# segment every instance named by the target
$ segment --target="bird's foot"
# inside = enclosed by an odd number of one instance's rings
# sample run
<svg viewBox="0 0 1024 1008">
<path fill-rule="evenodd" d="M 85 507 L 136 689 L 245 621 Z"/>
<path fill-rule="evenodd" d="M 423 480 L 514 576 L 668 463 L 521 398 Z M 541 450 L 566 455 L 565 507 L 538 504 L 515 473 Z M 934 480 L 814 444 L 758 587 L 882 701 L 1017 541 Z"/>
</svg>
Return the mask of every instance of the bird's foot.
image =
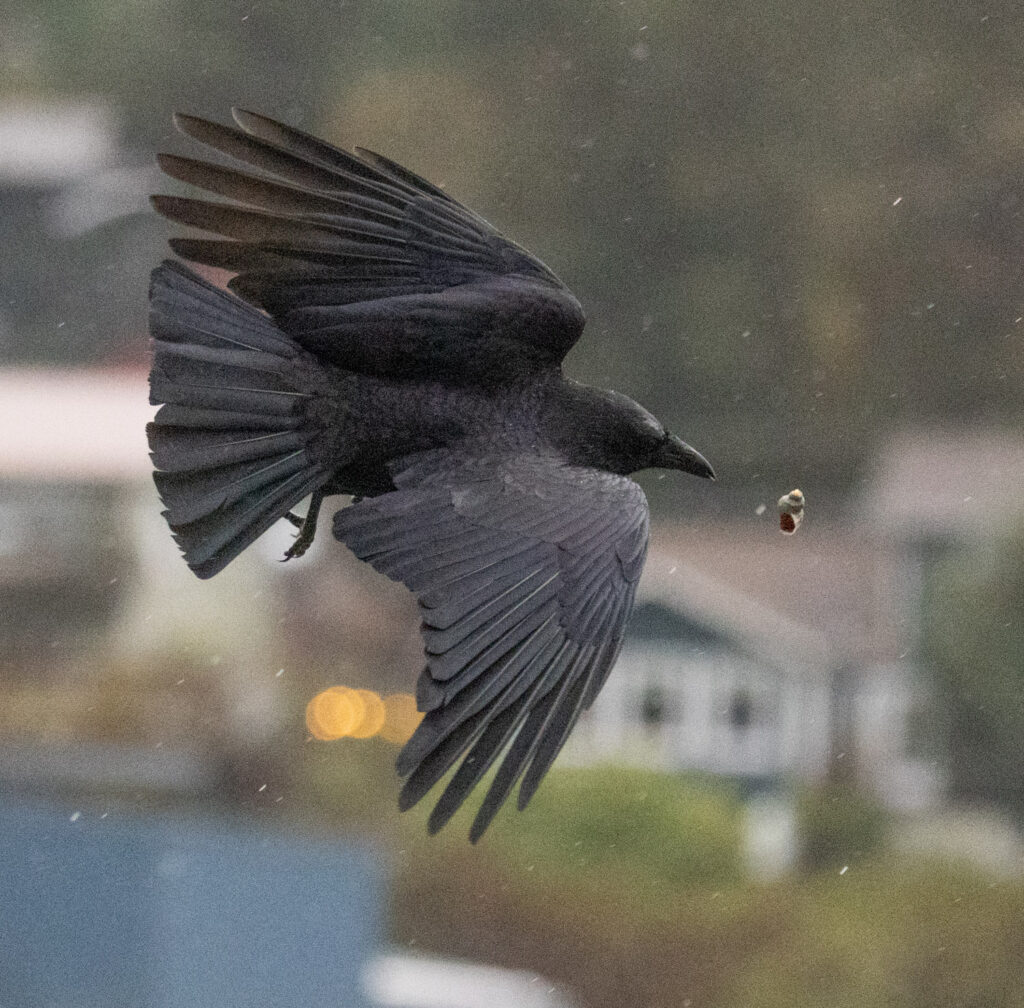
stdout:
<svg viewBox="0 0 1024 1008">
<path fill-rule="evenodd" d="M 282 562 L 303 556 L 312 544 L 314 538 L 313 534 L 306 534 L 302 531 L 285 553 Z"/>
<path fill-rule="evenodd" d="M 322 492 L 318 490 L 313 493 L 305 518 L 301 518 L 289 511 L 284 517 L 294 525 L 299 528 L 299 532 L 294 541 L 285 553 L 282 562 L 295 558 L 303 556 L 312 544 L 315 537 L 318 515 L 324 496 Z"/>
</svg>

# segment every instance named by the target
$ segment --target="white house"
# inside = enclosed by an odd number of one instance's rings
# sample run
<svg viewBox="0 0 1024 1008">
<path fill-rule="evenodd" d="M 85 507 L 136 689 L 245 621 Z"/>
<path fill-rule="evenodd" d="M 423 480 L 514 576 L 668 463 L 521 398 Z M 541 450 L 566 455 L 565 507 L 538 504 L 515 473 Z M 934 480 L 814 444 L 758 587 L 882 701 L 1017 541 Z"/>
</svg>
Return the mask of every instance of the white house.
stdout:
<svg viewBox="0 0 1024 1008">
<path fill-rule="evenodd" d="M 616 670 L 570 744 L 571 760 L 619 759 L 672 769 L 724 774 L 755 785 L 820 779 L 832 770 L 857 780 L 893 808 L 908 809 L 932 806 L 941 796 L 942 776 L 930 754 L 918 752 L 912 726 L 928 697 L 907 656 L 904 622 L 906 581 L 899 554 L 815 513 L 796 537 L 781 536 L 770 515 L 700 526 L 656 529 L 630 632 Z"/>
<path fill-rule="evenodd" d="M 830 755 L 831 691 L 828 650 L 824 638 L 706 576 L 693 566 L 677 565 L 671 574 L 656 566 L 644 580 L 626 643 L 615 672 L 576 733 L 575 758 L 615 758 L 674 770 L 688 769 L 763 781 L 789 776 L 812 778 L 824 776 Z"/>
</svg>

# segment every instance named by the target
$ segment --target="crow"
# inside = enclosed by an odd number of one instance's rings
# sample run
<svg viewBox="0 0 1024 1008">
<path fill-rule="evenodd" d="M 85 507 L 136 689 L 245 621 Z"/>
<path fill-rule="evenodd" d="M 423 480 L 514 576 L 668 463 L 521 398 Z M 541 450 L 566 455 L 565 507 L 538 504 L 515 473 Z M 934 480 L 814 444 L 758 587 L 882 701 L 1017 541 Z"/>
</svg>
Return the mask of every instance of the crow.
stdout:
<svg viewBox="0 0 1024 1008">
<path fill-rule="evenodd" d="M 235 109 L 236 129 L 185 114 L 173 117 L 180 132 L 247 168 L 159 154 L 162 171 L 223 200 L 153 196 L 154 208 L 170 220 L 218 237 L 176 237 L 169 244 L 180 259 L 234 273 L 224 291 L 173 259 L 154 269 L 150 288 L 151 402 L 161 406 L 147 432 L 165 517 L 189 566 L 201 579 L 214 576 L 275 522 L 286 518 L 300 529 L 285 558 L 302 556 L 313 540 L 321 504 L 331 494 L 354 498 L 333 517 L 333 535 L 362 560 L 411 589 L 418 601 L 427 663 L 415 691 L 423 719 L 397 759 L 403 811 L 422 799 L 462 758 L 428 819 L 431 834 L 442 827 L 502 755 L 469 833 L 475 844 L 519 781 L 518 808 L 529 802 L 580 715 L 592 704 L 617 659 L 647 550 L 649 515 L 645 494 L 629 475 L 653 466 L 715 478 L 707 460 L 629 397 L 574 382 L 560 365 L 583 331 L 585 314 L 576 298 L 547 266 L 436 186 L 381 155 L 357 147 L 352 154 L 270 118 Z M 303 519 L 290 510 L 309 496 Z"/>
</svg>

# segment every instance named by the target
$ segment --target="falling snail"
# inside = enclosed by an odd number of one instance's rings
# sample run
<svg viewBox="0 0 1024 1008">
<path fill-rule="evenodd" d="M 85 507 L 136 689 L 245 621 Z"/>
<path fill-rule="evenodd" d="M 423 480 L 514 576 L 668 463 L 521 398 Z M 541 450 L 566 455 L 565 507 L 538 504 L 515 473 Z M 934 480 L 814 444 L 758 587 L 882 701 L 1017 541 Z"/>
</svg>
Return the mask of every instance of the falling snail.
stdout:
<svg viewBox="0 0 1024 1008">
<path fill-rule="evenodd" d="M 778 507 L 780 518 L 780 529 L 784 534 L 791 535 L 797 531 L 804 517 L 804 496 L 801 490 L 795 489 L 779 498 Z"/>
</svg>

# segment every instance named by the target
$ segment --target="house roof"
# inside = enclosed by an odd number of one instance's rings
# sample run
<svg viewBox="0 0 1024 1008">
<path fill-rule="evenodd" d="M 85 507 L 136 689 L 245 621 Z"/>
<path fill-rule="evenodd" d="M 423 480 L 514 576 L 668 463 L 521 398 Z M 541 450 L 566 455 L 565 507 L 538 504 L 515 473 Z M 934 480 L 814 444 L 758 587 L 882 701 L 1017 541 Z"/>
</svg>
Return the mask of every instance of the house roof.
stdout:
<svg viewBox="0 0 1024 1008">
<path fill-rule="evenodd" d="M 866 537 L 863 529 L 841 527 L 815 515 L 811 498 L 808 518 L 797 535 L 787 537 L 779 531 L 773 512 L 743 520 L 655 528 L 644 581 L 657 596 L 725 621 L 738 633 L 784 661 L 788 654 L 812 659 L 829 654 L 832 662 L 879 662 L 900 660 L 907 644 L 903 623 L 907 604 L 902 569 L 891 549 Z"/>
<path fill-rule="evenodd" d="M 767 599 L 741 590 L 695 563 L 680 559 L 668 564 L 661 561 L 673 559 L 672 555 L 656 554 L 649 560 L 637 602 L 653 602 L 684 614 L 687 620 L 710 629 L 742 650 L 793 670 L 812 673 L 822 671 L 830 664 L 828 643 L 823 633 L 784 614 Z"/>
<path fill-rule="evenodd" d="M 148 478 L 152 469 L 144 430 L 155 409 L 149 404 L 146 374 L 141 370 L 86 370 L 0 369 L 0 430 L 4 440 L 0 453 L 0 479 L 84 482 L 118 482 Z"/>
<path fill-rule="evenodd" d="M 1003 429 L 976 430 L 912 429 L 895 434 L 881 447 L 873 476 L 867 485 L 862 504 L 863 517 L 884 537 L 909 539 L 939 536 L 945 538 L 973 538 L 1024 515 L 1024 431 Z"/>
</svg>

